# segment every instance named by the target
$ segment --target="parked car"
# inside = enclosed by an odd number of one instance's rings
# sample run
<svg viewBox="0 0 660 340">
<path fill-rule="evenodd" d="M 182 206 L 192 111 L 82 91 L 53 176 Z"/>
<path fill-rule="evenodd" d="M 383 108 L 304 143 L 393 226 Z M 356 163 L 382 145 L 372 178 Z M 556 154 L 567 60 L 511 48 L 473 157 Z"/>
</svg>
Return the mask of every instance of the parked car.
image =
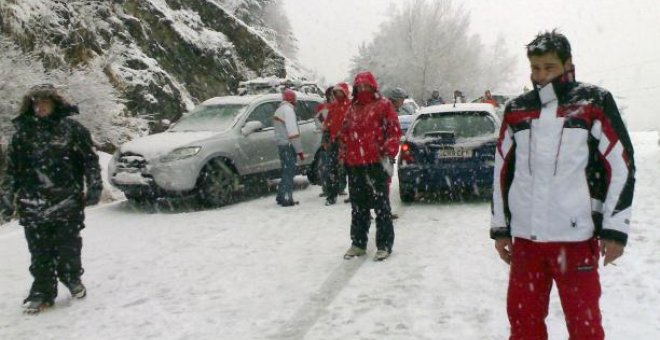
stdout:
<svg viewBox="0 0 660 340">
<path fill-rule="evenodd" d="M 493 173 L 497 133 L 500 123 L 493 106 L 489 104 L 464 103 L 434 105 L 421 109 L 402 142 L 398 164 L 398 173 L 400 198 L 404 202 L 413 202 L 418 193 L 453 193 L 460 190 L 484 196 L 492 194 Z"/>
<path fill-rule="evenodd" d="M 415 115 L 420 108 L 418 104 L 411 98 L 405 99 L 403 104 L 399 111 L 398 117 L 401 128 L 404 134 L 408 129 L 415 117 Z"/>
<path fill-rule="evenodd" d="M 265 94 L 263 95 L 218 97 L 207 100 L 185 115 L 165 132 L 148 136 L 123 144 L 109 162 L 108 173 L 110 183 L 123 191 L 129 200 L 152 200 L 162 197 L 195 195 L 202 202 L 214 206 L 227 204 L 232 201 L 234 194 L 249 185 L 267 185 L 266 180 L 279 177 L 280 165 L 277 147 L 273 140 L 273 114 L 282 100 L 280 94 Z M 300 128 L 305 160 L 298 164 L 300 173 L 304 173 L 316 157 L 315 152 L 320 148 L 321 132 L 314 124 L 315 107 L 323 100 L 319 97 L 298 93 L 296 111 Z"/>
</svg>

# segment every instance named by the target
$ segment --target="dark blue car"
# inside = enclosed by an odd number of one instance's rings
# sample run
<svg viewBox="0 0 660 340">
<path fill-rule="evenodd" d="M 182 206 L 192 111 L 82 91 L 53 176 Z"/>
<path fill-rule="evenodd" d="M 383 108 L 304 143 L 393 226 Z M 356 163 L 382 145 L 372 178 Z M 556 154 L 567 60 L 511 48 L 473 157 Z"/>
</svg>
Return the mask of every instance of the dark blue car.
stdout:
<svg viewBox="0 0 660 340">
<path fill-rule="evenodd" d="M 486 196 L 492 193 L 494 158 L 498 131 L 500 123 L 493 106 L 489 104 L 464 103 L 429 106 L 421 110 L 406 135 L 401 147 L 398 165 L 398 173 L 400 197 L 403 202 L 413 202 L 418 193 L 431 193 L 450 194 L 458 192 L 466 192 L 481 196 Z"/>
</svg>

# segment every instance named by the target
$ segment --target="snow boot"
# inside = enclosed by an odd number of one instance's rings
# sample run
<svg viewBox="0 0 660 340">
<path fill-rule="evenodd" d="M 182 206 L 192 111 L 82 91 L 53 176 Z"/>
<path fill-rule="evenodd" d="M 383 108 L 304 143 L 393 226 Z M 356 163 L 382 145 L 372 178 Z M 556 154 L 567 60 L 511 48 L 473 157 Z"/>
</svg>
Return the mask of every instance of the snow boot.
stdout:
<svg viewBox="0 0 660 340">
<path fill-rule="evenodd" d="M 375 261 L 382 261 L 389 257 L 391 253 L 390 251 L 384 250 L 378 250 L 375 254 L 374 258 L 372 259 Z"/>
<path fill-rule="evenodd" d="M 74 283 L 67 286 L 70 292 L 72 297 L 76 299 L 81 299 L 85 297 L 86 295 L 86 287 L 80 282 L 76 282 L 78 283 Z"/>
<path fill-rule="evenodd" d="M 283 207 L 289 207 L 294 206 L 300 203 L 298 201 L 290 200 L 284 200 L 280 202 L 282 203 L 278 203 Z"/>
<path fill-rule="evenodd" d="M 356 246 L 351 246 L 346 252 L 344 255 L 344 259 L 351 259 L 354 257 L 358 257 L 366 254 L 366 250 L 358 247 Z"/>
<path fill-rule="evenodd" d="M 23 306 L 25 314 L 33 315 L 38 314 L 53 305 L 53 301 L 49 300 L 45 300 L 40 297 L 33 297 L 35 298 L 25 299 Z"/>
</svg>

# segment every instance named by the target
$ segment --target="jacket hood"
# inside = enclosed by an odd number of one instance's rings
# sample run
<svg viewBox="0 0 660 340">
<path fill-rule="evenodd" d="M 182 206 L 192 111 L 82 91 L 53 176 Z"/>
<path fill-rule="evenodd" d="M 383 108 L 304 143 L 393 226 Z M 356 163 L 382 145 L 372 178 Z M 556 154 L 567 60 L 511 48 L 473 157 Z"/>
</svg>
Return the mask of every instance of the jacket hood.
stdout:
<svg viewBox="0 0 660 340">
<path fill-rule="evenodd" d="M 12 119 L 12 123 L 16 126 L 31 121 L 50 121 L 52 122 L 60 120 L 63 118 L 79 114 L 79 110 L 77 105 L 76 105 L 66 103 L 61 106 L 56 106 L 53 111 L 50 115 L 44 118 L 38 118 L 34 113 L 33 109 L 31 105 L 28 109 L 22 112 L 16 117 Z"/>
<path fill-rule="evenodd" d="M 372 87 L 375 93 L 378 89 L 378 85 L 376 80 L 372 73 L 368 71 L 364 72 L 358 73 L 354 79 L 353 86 L 356 87 L 359 85 L 368 85 Z"/>
<path fill-rule="evenodd" d="M 345 99 L 346 100 L 350 100 L 349 87 L 348 83 L 342 82 L 334 86 L 333 91 L 340 91 L 344 93 Z"/>
<path fill-rule="evenodd" d="M 27 94 L 23 97 L 18 117 L 13 120 L 15 124 L 26 120 L 22 117 L 36 117 L 34 113 L 34 103 L 38 100 L 50 100 L 53 104 L 53 112 L 48 116 L 42 119 L 46 121 L 53 121 L 61 119 L 65 117 L 71 116 L 79 113 L 78 106 L 69 103 L 63 96 L 59 94 L 54 86 L 50 84 L 44 84 L 42 85 L 33 86 Z"/>
</svg>

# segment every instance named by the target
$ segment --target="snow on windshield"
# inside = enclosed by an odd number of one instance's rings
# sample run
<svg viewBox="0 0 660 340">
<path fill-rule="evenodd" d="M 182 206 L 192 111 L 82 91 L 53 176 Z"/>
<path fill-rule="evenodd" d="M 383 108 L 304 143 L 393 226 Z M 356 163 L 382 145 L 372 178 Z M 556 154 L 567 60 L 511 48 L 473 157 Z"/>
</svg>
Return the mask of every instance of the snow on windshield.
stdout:
<svg viewBox="0 0 660 340">
<path fill-rule="evenodd" d="M 233 104 L 231 105 L 203 105 L 196 108 L 190 113 L 182 117 L 179 121 L 170 131 L 174 131 L 178 132 L 185 131 L 223 131 L 233 126 L 235 119 L 246 106 L 244 105 Z"/>
</svg>

